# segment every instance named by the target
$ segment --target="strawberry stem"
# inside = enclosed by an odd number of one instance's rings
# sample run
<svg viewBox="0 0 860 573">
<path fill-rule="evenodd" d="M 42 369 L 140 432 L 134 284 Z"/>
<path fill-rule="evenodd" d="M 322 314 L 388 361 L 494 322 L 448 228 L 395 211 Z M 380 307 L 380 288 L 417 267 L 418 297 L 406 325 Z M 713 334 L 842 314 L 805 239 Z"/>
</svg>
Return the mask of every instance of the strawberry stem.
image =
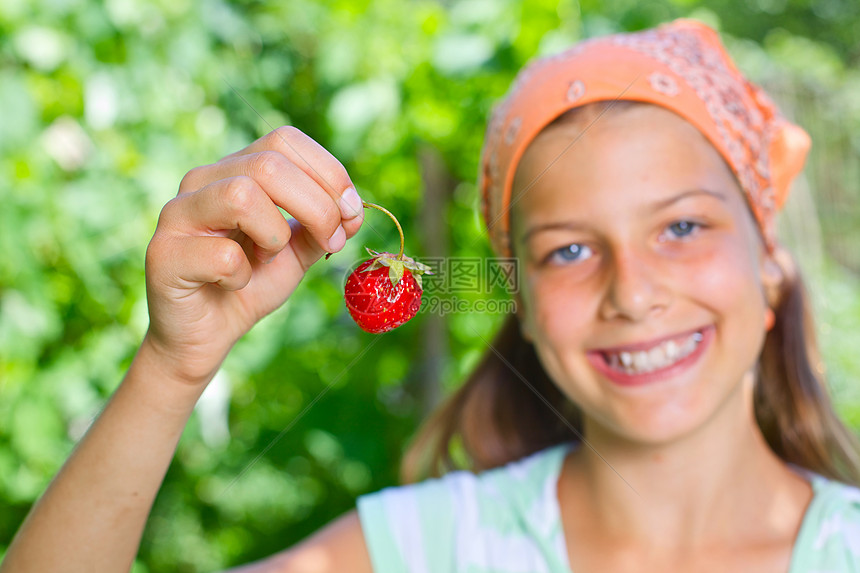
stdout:
<svg viewBox="0 0 860 573">
<path fill-rule="evenodd" d="M 402 259 L 404 251 L 404 234 L 402 228 L 400 224 L 396 218 L 391 212 L 384 208 L 378 205 L 362 201 L 364 207 L 376 209 L 383 212 L 389 216 L 395 224 L 397 228 L 400 238 L 400 249 L 397 258 Z"/>
</svg>

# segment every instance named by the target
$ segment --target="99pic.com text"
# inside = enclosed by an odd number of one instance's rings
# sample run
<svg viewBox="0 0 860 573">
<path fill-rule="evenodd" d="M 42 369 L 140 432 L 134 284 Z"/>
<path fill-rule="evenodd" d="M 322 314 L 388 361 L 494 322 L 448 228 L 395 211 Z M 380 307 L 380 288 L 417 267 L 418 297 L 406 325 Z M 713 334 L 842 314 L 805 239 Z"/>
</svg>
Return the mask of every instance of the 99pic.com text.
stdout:
<svg viewBox="0 0 860 573">
<path fill-rule="evenodd" d="M 419 312 L 435 314 L 442 316 L 453 314 L 472 313 L 509 314 L 516 312 L 516 301 L 511 299 L 488 299 L 468 300 L 456 296 L 444 297 L 433 295 L 425 296 Z"/>
</svg>

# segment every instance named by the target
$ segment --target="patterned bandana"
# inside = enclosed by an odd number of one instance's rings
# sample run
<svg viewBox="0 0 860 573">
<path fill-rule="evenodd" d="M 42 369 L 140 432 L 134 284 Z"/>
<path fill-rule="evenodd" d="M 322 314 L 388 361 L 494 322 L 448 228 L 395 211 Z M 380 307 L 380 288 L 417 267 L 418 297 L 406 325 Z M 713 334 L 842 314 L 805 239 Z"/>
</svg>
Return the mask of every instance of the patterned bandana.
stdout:
<svg viewBox="0 0 860 573">
<path fill-rule="evenodd" d="M 619 34 L 585 41 L 558 55 L 535 60 L 520 72 L 506 97 L 495 110 L 489 125 L 482 154 L 479 185 L 482 193 L 483 213 L 493 247 L 500 254 L 510 256 L 509 216 L 512 185 L 517 165 L 527 147 L 540 131 L 566 111 L 591 102 L 621 99 L 656 104 L 675 112 L 697 128 L 726 160 L 745 193 L 769 252 L 775 247 L 775 213 L 784 204 L 792 180 L 802 169 L 810 144 L 810 138 L 802 128 L 788 122 L 762 90 L 745 79 L 733 64 L 715 30 L 695 20 L 680 19 L 653 29 L 635 33 Z"/>
</svg>

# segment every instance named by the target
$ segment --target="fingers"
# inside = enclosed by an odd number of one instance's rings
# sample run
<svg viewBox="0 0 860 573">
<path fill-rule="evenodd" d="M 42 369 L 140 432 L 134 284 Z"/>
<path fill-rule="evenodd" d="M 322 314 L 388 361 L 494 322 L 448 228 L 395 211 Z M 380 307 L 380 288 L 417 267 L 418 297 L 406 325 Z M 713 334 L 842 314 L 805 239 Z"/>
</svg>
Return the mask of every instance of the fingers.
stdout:
<svg viewBox="0 0 860 573">
<path fill-rule="evenodd" d="M 255 256 L 264 263 L 270 260 L 287 245 L 291 235 L 290 226 L 267 194 L 250 176 L 236 176 L 218 180 L 193 193 L 181 194 L 165 207 L 166 214 L 165 219 L 173 229 L 181 233 L 199 235 L 215 235 L 224 230 L 240 230 L 253 241 Z"/>
<path fill-rule="evenodd" d="M 340 209 L 328 193 L 324 190 L 304 172 L 278 152 L 270 150 L 248 155 L 228 158 L 210 166 L 209 177 L 212 181 L 236 177 L 251 178 L 265 193 L 271 202 L 282 208 L 304 225 L 322 248 L 332 252 L 340 250 L 345 243 L 346 236 L 342 224 L 342 215 Z"/>
<path fill-rule="evenodd" d="M 180 186 L 180 195 L 195 193 L 210 182 L 237 177 L 251 178 L 272 201 L 298 220 L 325 251 L 336 252 L 342 248 L 346 239 L 358 232 L 363 220 L 363 209 L 360 199 L 342 165 L 322 147 L 310 138 L 294 128 L 281 128 L 258 140 L 239 152 L 228 156 L 214 164 L 193 169 L 186 176 Z"/>
<path fill-rule="evenodd" d="M 211 236 L 176 236 L 169 239 L 151 242 L 147 254 L 147 272 L 154 279 L 164 284 L 180 288 L 195 288 L 206 283 L 215 283 L 227 290 L 238 290 L 245 287 L 251 279 L 252 271 L 251 265 L 241 245 L 230 238 Z M 165 252 L 169 252 L 169 256 L 164 256 Z"/>
<path fill-rule="evenodd" d="M 343 219 L 347 220 L 363 215 L 363 207 L 346 170 L 339 161 L 317 142 L 296 128 L 287 125 L 272 131 L 232 156 L 248 155 L 270 150 L 277 151 L 300 169 L 328 193 L 341 210 Z"/>
</svg>

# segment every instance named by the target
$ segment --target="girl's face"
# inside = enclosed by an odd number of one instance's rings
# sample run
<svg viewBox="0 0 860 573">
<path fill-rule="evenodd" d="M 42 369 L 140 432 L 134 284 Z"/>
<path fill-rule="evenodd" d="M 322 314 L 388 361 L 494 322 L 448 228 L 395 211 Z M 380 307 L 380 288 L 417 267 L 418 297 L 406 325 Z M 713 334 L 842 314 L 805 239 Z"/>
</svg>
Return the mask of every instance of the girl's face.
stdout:
<svg viewBox="0 0 860 573">
<path fill-rule="evenodd" d="M 532 340 L 546 370 L 566 395 L 581 407 L 589 427 L 596 425 L 612 434 L 636 442 L 664 443 L 697 429 L 738 396 L 745 376 L 749 381 L 763 343 L 766 306 L 763 283 L 765 255 L 760 236 L 738 184 L 721 156 L 693 126 L 668 110 L 652 105 L 635 105 L 622 111 L 606 113 L 581 135 L 581 125 L 563 121 L 543 131 L 528 148 L 518 168 L 514 184 L 512 239 L 523 270 L 520 316 L 525 336 Z"/>
</svg>

